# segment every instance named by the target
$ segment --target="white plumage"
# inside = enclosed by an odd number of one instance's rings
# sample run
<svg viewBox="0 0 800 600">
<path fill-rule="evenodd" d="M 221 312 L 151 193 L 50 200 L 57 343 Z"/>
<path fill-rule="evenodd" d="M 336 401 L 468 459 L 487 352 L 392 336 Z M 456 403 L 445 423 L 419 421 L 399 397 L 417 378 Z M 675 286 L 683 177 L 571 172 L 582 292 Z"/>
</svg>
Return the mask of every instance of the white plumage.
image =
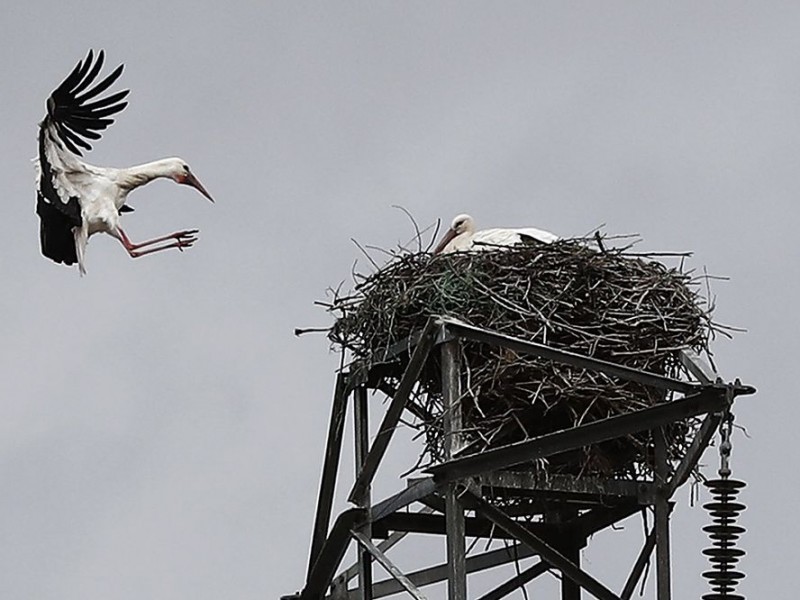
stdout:
<svg viewBox="0 0 800 600">
<path fill-rule="evenodd" d="M 443 254 L 462 251 L 471 251 L 490 250 L 527 243 L 551 243 L 560 239 L 555 234 L 532 227 L 511 229 L 499 228 L 476 231 L 473 218 L 465 213 L 455 217 L 450 228 L 445 234 L 435 249 L 434 254 Z"/>
<path fill-rule="evenodd" d="M 37 213 L 40 218 L 40 241 L 42 254 L 58 263 L 71 265 L 77 262 L 81 273 L 85 273 L 85 250 L 89 236 L 102 231 L 119 240 L 130 256 L 134 258 L 169 248 L 188 249 L 196 240 L 197 230 L 186 230 L 134 244 L 120 226 L 120 214 L 134 210 L 125 204 L 130 191 L 158 178 L 168 178 L 195 188 L 212 201 L 211 197 L 181 158 L 168 158 L 128 168 L 108 168 L 91 165 L 81 160 L 81 149 L 91 150 L 90 140 L 100 139 L 100 132 L 114 122 L 111 116 L 123 110 L 128 103 L 122 101 L 130 90 L 120 91 L 98 99 L 121 75 L 123 66 L 119 66 L 99 83 L 95 83 L 104 61 L 104 52 L 100 50 L 95 61 L 91 49 L 85 60 L 79 62 L 70 74 L 53 92 L 47 101 L 47 113 L 40 124 L 39 139 Z"/>
</svg>

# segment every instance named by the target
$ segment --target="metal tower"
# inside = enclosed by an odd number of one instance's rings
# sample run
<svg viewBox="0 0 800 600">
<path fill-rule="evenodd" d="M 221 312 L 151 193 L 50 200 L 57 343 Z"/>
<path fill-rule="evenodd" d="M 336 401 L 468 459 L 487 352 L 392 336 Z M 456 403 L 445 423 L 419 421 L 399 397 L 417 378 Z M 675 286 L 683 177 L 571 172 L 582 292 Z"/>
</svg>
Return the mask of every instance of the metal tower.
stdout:
<svg viewBox="0 0 800 600">
<path fill-rule="evenodd" d="M 498 600 L 549 570 L 561 572 L 561 599 L 579 600 L 583 591 L 600 600 L 629 600 L 655 550 L 657 600 L 671 600 L 670 517 L 674 492 L 686 482 L 718 428 L 725 422 L 736 396 L 753 394 L 756 390 L 739 382 L 725 383 L 691 351 L 682 351 L 681 360 L 694 381 L 678 380 L 503 335 L 444 318 L 430 319 L 424 329 L 371 362 L 371 367 L 356 362 L 337 378 L 306 579 L 301 592 L 284 599 L 307 600 L 372 600 L 403 591 L 418 600 L 425 598 L 421 587 L 447 580 L 449 600 L 467 600 L 467 575 L 534 555 L 540 559 L 479 599 Z M 679 398 L 653 406 L 473 454 L 461 454 L 461 343 L 487 344 L 605 374 L 618 379 L 680 394 Z M 404 489 L 378 502 L 373 502 L 370 487 L 404 411 L 420 410 L 408 400 L 425 367 L 438 352 L 442 382 L 447 460 L 428 468 L 424 477 L 408 478 Z M 545 478 L 511 467 L 646 430 L 652 432 L 655 447 L 652 477 L 636 480 L 551 475 Z M 637 556 L 631 556 L 631 568 L 623 589 L 615 592 L 581 566 L 580 553 L 590 536 L 646 508 L 656 515 Z M 446 535 L 446 556 L 441 562 L 412 573 L 402 573 L 387 555 L 389 549 L 413 532 Z M 330 524 L 347 407 L 352 398 L 354 408 L 356 477 L 348 498 L 353 505 Z M 662 428 L 695 416 L 703 420 L 681 460 L 669 461 Z M 374 440 L 368 444 L 368 390 L 379 390 L 391 397 Z M 509 540 L 509 547 L 466 556 L 466 537 L 491 537 Z M 351 542 L 359 549 L 356 564 L 336 574 Z M 501 500 L 510 495 L 527 499 L 509 511 Z M 391 577 L 373 581 L 373 564 L 378 562 Z"/>
</svg>

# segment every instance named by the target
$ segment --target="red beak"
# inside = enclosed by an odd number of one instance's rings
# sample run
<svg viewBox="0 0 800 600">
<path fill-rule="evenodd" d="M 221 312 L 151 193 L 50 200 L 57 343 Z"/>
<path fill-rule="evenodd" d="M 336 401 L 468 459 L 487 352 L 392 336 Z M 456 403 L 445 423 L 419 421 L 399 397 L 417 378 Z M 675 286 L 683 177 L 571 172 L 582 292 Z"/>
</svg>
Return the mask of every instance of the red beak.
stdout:
<svg viewBox="0 0 800 600">
<path fill-rule="evenodd" d="M 206 197 L 213 203 L 214 201 L 211 196 L 200 182 L 192 173 L 188 173 L 185 177 L 180 183 L 192 186 L 196 189 Z"/>
<path fill-rule="evenodd" d="M 455 231 L 453 229 L 449 229 L 444 235 L 436 247 L 433 252 L 434 255 L 440 254 L 444 249 L 447 245 L 456 235 Z"/>
</svg>

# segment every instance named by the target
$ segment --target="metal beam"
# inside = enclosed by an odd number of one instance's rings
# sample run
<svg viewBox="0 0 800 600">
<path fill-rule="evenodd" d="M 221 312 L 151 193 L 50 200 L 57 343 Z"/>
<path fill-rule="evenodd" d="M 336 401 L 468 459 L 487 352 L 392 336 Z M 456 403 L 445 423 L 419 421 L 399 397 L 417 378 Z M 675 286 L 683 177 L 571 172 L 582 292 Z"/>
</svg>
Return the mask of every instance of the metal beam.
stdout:
<svg viewBox="0 0 800 600">
<path fill-rule="evenodd" d="M 457 339 L 441 344 L 442 390 L 444 410 L 444 437 L 445 453 L 448 459 L 452 459 L 462 446 L 461 373 L 461 344 Z M 446 486 L 445 495 L 445 518 L 447 561 L 449 566 L 448 579 L 448 600 L 467 600 L 466 562 L 466 529 L 464 509 L 459 500 L 457 485 L 453 483 Z"/>
<path fill-rule="evenodd" d="M 626 504 L 613 508 L 597 509 L 581 516 L 570 523 L 582 535 L 587 537 L 609 526 L 626 518 L 640 510 L 640 506 L 633 504 Z M 471 573 L 491 568 L 532 556 L 535 552 L 523 544 L 518 544 L 509 548 L 502 548 L 466 558 L 466 573 Z M 447 579 L 448 566 L 446 562 L 438 565 L 407 574 L 410 580 L 420 588 Z M 401 592 L 402 588 L 393 580 L 385 580 L 374 584 L 373 595 L 375 599 Z M 545 540 L 553 539 L 559 529 L 553 525 L 534 523 L 524 525 Z M 405 533 L 396 533 L 378 546 L 385 552 L 384 544 L 397 536 L 402 537 Z M 343 575 L 349 580 L 355 575 L 354 566 Z M 495 537 L 508 534 L 502 531 L 495 531 Z M 398 513 L 391 518 L 401 517 L 405 513 Z M 519 539 L 514 534 L 513 539 Z M 546 568 L 553 568 L 549 564 Z"/>
<path fill-rule="evenodd" d="M 446 519 L 445 515 L 420 512 L 415 513 L 398 511 L 387 515 L 373 523 L 375 537 L 387 536 L 389 531 L 444 535 L 446 531 Z M 635 501 L 613 506 L 599 506 L 567 522 L 566 526 L 570 527 L 581 537 L 589 536 L 631 516 L 641 509 L 641 505 Z M 497 531 L 490 520 L 479 517 L 465 517 L 465 536 L 470 537 L 493 537 L 501 540 L 507 535 L 502 531 Z M 558 540 L 564 537 L 565 526 L 561 524 L 540 522 L 531 522 L 524 525 L 529 531 L 556 546 Z"/>
<path fill-rule="evenodd" d="M 697 352 L 690 348 L 679 350 L 679 356 L 681 364 L 702 384 L 711 384 L 720 379 L 719 374 L 699 356 Z"/>
<path fill-rule="evenodd" d="M 668 498 L 664 495 L 670 468 L 667 442 L 662 427 L 654 430 L 654 453 L 656 481 L 661 487 L 657 496 L 654 509 L 655 513 L 656 553 L 656 600 L 671 600 L 671 572 L 669 516 L 671 511 Z"/>
<path fill-rule="evenodd" d="M 581 564 L 581 549 L 585 544 L 586 540 L 573 540 L 569 543 L 565 543 L 561 549 L 566 559 L 567 559 L 579 569 Z M 576 581 L 569 577 L 562 576 L 561 583 L 562 600 L 581 600 L 581 587 Z"/>
<path fill-rule="evenodd" d="M 309 578 L 311 570 L 318 557 L 319 553 L 328 533 L 342 444 L 342 439 L 347 407 L 348 385 L 348 375 L 344 373 L 339 373 L 336 380 L 324 460 L 312 537 L 307 574 Z"/>
<path fill-rule="evenodd" d="M 358 386 L 354 391 L 354 435 L 355 457 L 355 467 L 357 471 L 363 467 L 369 447 L 369 418 L 367 389 L 363 386 Z M 355 505 L 364 506 L 368 504 L 370 492 L 370 486 L 366 486 L 362 497 L 355 499 Z"/>
<path fill-rule="evenodd" d="M 609 497 L 635 499 L 647 501 L 655 495 L 655 486 L 649 482 L 605 479 L 606 478 L 580 477 L 565 475 L 553 475 L 541 476 L 527 472 L 499 471 L 483 474 L 476 478 L 477 483 L 485 488 L 497 490 L 496 488 L 542 492 L 551 496 L 554 492 L 576 500 L 583 497 L 588 502 L 608 503 Z"/>
<path fill-rule="evenodd" d="M 462 428 L 463 430 L 461 379 L 461 344 L 456 340 L 441 344 L 441 358 L 442 390 L 444 410 L 444 449 L 448 458 L 453 458 L 461 449 L 463 445 Z"/>
<path fill-rule="evenodd" d="M 376 521 L 405 507 L 415 502 L 420 501 L 436 491 L 437 487 L 432 477 L 426 477 L 414 481 L 406 488 L 400 492 L 380 502 L 372 507 L 371 514 L 371 520 Z"/>
<path fill-rule="evenodd" d="M 331 530 L 330 534 L 320 549 L 319 555 L 308 575 L 306 584 L 301 594 L 302 600 L 320 600 L 333 579 L 335 573 L 345 555 L 350 538 L 351 529 L 365 520 L 367 516 L 367 511 L 361 508 L 352 508 L 340 514 Z"/>
<path fill-rule="evenodd" d="M 708 446 L 717 429 L 722 418 L 722 413 L 712 413 L 707 415 L 696 434 L 690 446 L 675 471 L 671 479 L 666 485 L 663 492 L 664 496 L 668 499 L 672 497 L 677 489 L 684 484 L 689 477 Z"/>
<path fill-rule="evenodd" d="M 551 568 L 545 561 L 540 561 L 522 571 L 513 577 L 482 596 L 477 600 L 499 600 L 536 578 L 545 573 Z"/>
<path fill-rule="evenodd" d="M 380 550 L 385 553 L 405 538 L 408 534 L 408 532 L 401 531 L 394 533 L 376 545 Z M 358 574 L 359 565 L 357 561 L 336 577 L 335 581 L 340 581 L 348 582 Z M 423 506 L 419 514 L 427 514 L 433 511 L 431 509 Z"/>
<path fill-rule="evenodd" d="M 535 553 L 524 544 L 517 544 L 508 548 L 502 548 L 467 557 L 466 562 L 466 570 L 468 574 L 492 568 L 531 556 Z M 406 575 L 416 586 L 421 587 L 446 580 L 449 567 L 447 563 L 436 565 Z M 403 588 L 393 580 L 384 580 L 373 585 L 373 598 L 379 598 L 400 592 Z"/>
<path fill-rule="evenodd" d="M 371 447 L 365 459 L 364 464 L 348 497 L 351 502 L 355 502 L 365 491 L 369 487 L 402 415 L 403 410 L 410 395 L 426 362 L 434 341 L 433 334 L 435 330 L 434 321 L 430 318 L 421 335 L 420 340 L 411 357 L 408 365 L 401 379 L 396 392 L 385 414 L 379 430 Z"/>
<path fill-rule="evenodd" d="M 571 523 L 583 536 L 587 537 L 627 518 L 641 510 L 641 505 L 632 503 L 627 503 L 612 507 L 598 507 L 580 516 Z"/>
<path fill-rule="evenodd" d="M 369 448 L 369 421 L 368 398 L 366 386 L 361 385 L 354 389 L 354 427 L 355 467 L 356 471 L 360 470 L 363 466 L 366 455 Z M 372 600 L 372 582 L 373 578 L 372 557 L 368 551 L 363 549 L 358 552 L 358 567 L 360 600 Z M 357 504 L 368 511 L 371 503 L 371 486 L 368 486 L 358 500 Z M 372 525 L 368 518 L 358 532 L 369 540 L 372 536 Z"/>
<path fill-rule="evenodd" d="M 631 571 L 620 596 L 620 600 L 630 600 L 650 559 L 651 555 L 656 543 L 656 537 L 655 530 L 652 530 L 648 536 Z"/>
<path fill-rule="evenodd" d="M 383 537 L 390 531 L 404 531 L 413 533 L 442 535 L 446 534 L 447 521 L 445 515 L 401 512 L 395 512 L 374 523 L 374 537 Z M 480 517 L 465 517 L 465 536 L 471 537 L 503 539 L 506 535 L 501 531 L 497 531 L 492 522 Z M 557 540 L 564 530 L 555 524 L 535 522 L 526 524 L 526 527 L 537 535 L 549 540 Z"/>
<path fill-rule="evenodd" d="M 660 389 L 691 393 L 701 388 L 698 384 L 675 379 L 564 350 L 556 349 L 546 345 L 528 341 L 476 327 L 450 318 L 439 318 L 447 333 L 463 338 L 507 348 L 519 353 L 531 355 L 546 359 L 612 375 L 628 381 L 633 381 Z"/>
<path fill-rule="evenodd" d="M 373 362 L 387 362 L 399 355 L 404 354 L 410 354 L 424 336 L 424 328 L 413 333 L 406 338 L 395 343 L 390 346 L 382 354 L 373 357 Z"/>
<path fill-rule="evenodd" d="M 446 514 L 446 507 L 444 497 L 437 493 L 434 493 L 424 498 L 420 499 L 420 504 L 421 503 L 435 511 L 442 514 Z"/>
<path fill-rule="evenodd" d="M 368 537 L 357 531 L 353 530 L 351 534 L 361 546 L 367 552 L 404 588 L 415 600 L 426 600 L 424 595 L 420 591 L 388 558 L 383 552 L 374 545 Z"/>
<path fill-rule="evenodd" d="M 560 570 L 563 575 L 569 578 L 588 591 L 600 600 L 619 600 L 618 596 L 597 580 L 582 570 L 566 557 L 529 531 L 523 526 L 509 517 L 501 510 L 468 491 L 464 491 L 462 499 L 468 506 L 492 521 L 499 527 L 528 546 L 554 567 Z"/>
<path fill-rule="evenodd" d="M 450 461 L 428 468 L 437 483 L 443 483 L 481 474 L 582 447 L 669 424 L 698 415 L 721 410 L 728 404 L 723 391 L 713 388 L 686 397 L 622 415 L 615 416 L 576 427 L 556 432 Z"/>
<path fill-rule="evenodd" d="M 422 422 L 427 423 L 431 422 L 435 419 L 434 415 L 429 412 L 423 407 L 418 404 L 411 402 L 413 403 L 407 403 L 405 407 L 411 414 Z M 379 379 L 374 383 L 374 388 L 380 391 L 390 398 L 394 397 L 397 391 L 391 384 L 385 380 Z"/>
</svg>

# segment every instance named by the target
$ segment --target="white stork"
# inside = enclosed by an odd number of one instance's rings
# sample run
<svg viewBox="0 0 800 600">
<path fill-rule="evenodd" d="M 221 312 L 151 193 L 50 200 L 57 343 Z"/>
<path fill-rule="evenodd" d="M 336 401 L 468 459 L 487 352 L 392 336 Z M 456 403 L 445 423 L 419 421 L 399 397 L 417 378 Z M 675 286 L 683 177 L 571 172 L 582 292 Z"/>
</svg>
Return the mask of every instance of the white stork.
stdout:
<svg viewBox="0 0 800 600">
<path fill-rule="evenodd" d="M 82 161 L 80 148 L 91 150 L 90 140 L 98 140 L 101 132 L 114 122 L 111 116 L 123 110 L 128 103 L 123 101 L 130 90 L 124 90 L 96 99 L 112 85 L 122 73 L 123 65 L 119 65 L 111 74 L 95 84 L 104 61 L 104 51 L 100 51 L 95 59 L 91 49 L 85 59 L 79 62 L 69 75 L 52 93 L 46 103 L 47 113 L 39 125 L 39 137 L 37 213 L 40 218 L 40 240 L 42 254 L 56 262 L 71 265 L 77 262 L 81 273 L 85 273 L 85 250 L 89 236 L 95 233 L 104 232 L 118 239 L 131 257 L 135 258 L 170 248 L 187 249 L 196 241 L 197 230 L 186 230 L 134 244 L 120 226 L 120 214 L 134 210 L 126 204 L 127 195 L 133 190 L 158 178 L 169 178 L 178 183 L 191 185 L 213 202 L 212 198 L 181 158 L 168 158 L 129 168 L 111 168 L 94 166 Z"/>
<path fill-rule="evenodd" d="M 484 230 L 476 232 L 473 218 L 466 214 L 460 214 L 454 218 L 451 226 L 434 250 L 434 254 L 498 249 L 498 247 L 511 246 L 534 242 L 549 244 L 558 240 L 558 236 L 549 232 L 534 228 L 503 229 L 499 228 Z"/>
</svg>

